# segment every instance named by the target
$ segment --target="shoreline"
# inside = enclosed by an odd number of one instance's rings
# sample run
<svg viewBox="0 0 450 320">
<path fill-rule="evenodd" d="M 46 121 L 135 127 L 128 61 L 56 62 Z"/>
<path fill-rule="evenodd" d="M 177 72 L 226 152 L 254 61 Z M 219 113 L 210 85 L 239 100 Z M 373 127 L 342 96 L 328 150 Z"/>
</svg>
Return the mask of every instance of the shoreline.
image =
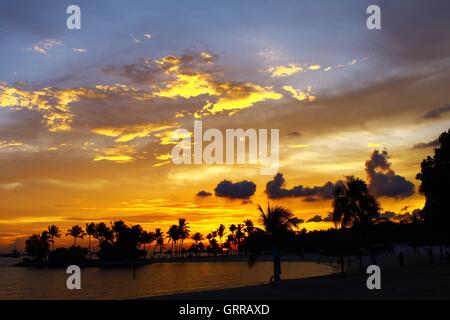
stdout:
<svg viewBox="0 0 450 320">
<path fill-rule="evenodd" d="M 126 260 L 120 261 L 104 261 L 97 259 L 81 261 L 82 262 L 65 263 L 54 265 L 50 265 L 46 262 L 38 261 L 21 261 L 13 265 L 15 267 L 46 268 L 64 268 L 71 264 L 76 264 L 83 268 L 110 268 L 133 267 L 133 265 L 137 267 L 154 264 L 181 263 L 195 263 L 210 262 L 217 263 L 240 262 L 249 262 L 249 256 L 218 256 L 216 257 L 187 257 L 165 258 L 149 258 L 133 261 Z M 303 256 L 295 255 L 285 255 L 281 257 L 281 262 L 313 262 L 321 264 L 326 264 L 334 267 L 337 262 L 338 258 L 334 257 L 329 257 L 314 255 L 307 255 Z M 268 255 L 264 255 L 257 257 L 256 262 L 272 261 L 272 256 Z"/>
<path fill-rule="evenodd" d="M 448 263 L 430 264 L 425 256 L 408 256 L 408 262 L 403 266 L 398 265 L 395 256 L 381 257 L 379 263 L 381 270 L 381 290 L 369 290 L 366 285 L 368 274 L 360 271 L 358 266 L 353 265 L 344 277 L 339 271 L 329 275 L 297 279 L 283 280 L 275 285 L 264 284 L 230 288 L 219 289 L 146 297 L 142 300 L 327 300 L 331 299 L 344 300 L 361 300 L 384 299 L 393 300 L 416 299 L 450 299 L 450 267 Z M 365 267 L 371 264 L 367 256 L 364 260 Z"/>
</svg>

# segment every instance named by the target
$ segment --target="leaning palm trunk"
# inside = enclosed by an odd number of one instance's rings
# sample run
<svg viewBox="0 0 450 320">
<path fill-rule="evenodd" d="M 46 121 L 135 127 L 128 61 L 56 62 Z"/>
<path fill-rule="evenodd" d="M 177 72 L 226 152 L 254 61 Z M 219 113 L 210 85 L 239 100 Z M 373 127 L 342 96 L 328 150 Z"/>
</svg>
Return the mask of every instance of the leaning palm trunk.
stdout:
<svg viewBox="0 0 450 320">
<path fill-rule="evenodd" d="M 272 248 L 272 252 L 273 262 L 274 273 L 273 278 L 274 276 L 274 281 L 280 281 L 281 279 L 280 274 L 281 276 L 281 263 L 279 254 L 279 250 L 277 246 L 273 246 Z"/>
</svg>

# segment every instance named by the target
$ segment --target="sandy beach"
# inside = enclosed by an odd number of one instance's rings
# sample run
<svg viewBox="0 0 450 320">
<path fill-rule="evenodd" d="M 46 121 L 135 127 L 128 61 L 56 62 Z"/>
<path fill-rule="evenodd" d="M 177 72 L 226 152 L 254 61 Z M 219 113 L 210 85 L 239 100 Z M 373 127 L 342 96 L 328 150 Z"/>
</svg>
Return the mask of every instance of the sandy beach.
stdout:
<svg viewBox="0 0 450 320">
<path fill-rule="evenodd" d="M 152 297 L 147 299 L 170 300 L 278 300 L 339 299 L 450 299 L 450 265 L 441 263 L 436 260 L 432 265 L 426 255 L 405 255 L 405 266 L 400 266 L 396 255 L 377 257 L 377 263 L 381 269 L 381 290 L 368 290 L 366 284 L 368 275 L 359 271 L 359 266 L 356 259 L 352 259 L 349 269 L 344 277 L 339 273 L 327 276 L 282 281 L 275 286 L 265 284 L 229 289 L 195 292 L 172 295 Z M 371 264 L 367 256 L 363 261 L 365 266 Z"/>
</svg>

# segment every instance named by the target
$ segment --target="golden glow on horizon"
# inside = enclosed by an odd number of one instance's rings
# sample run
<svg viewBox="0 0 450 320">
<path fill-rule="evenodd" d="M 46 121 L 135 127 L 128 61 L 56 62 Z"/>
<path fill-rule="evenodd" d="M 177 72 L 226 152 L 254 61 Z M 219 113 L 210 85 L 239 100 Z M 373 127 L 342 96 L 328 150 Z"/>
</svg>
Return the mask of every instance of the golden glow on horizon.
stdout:
<svg viewBox="0 0 450 320">
<path fill-rule="evenodd" d="M 192 230 L 206 234 L 221 224 L 241 223 L 247 217 L 258 223 L 256 204 L 268 202 L 264 189 L 271 177 L 258 176 L 258 169 L 250 166 L 175 166 L 171 164 L 170 147 L 177 142 L 172 135 L 177 128 L 192 124 L 193 119 L 211 116 L 207 121 L 221 129 L 231 125 L 228 117 L 258 104 L 265 107 L 259 111 L 257 107 L 236 117 L 240 126 L 277 126 L 287 133 L 296 131 L 296 135 L 284 136 L 280 158 L 282 172 L 291 185 L 319 186 L 351 174 L 366 178 L 364 164 L 373 148 L 387 147 L 394 163 L 394 171 L 418 185 L 414 178 L 421 160 L 430 150 L 415 150 L 411 148 L 416 142 L 435 140 L 436 132 L 448 125 L 445 118 L 430 125 L 411 121 L 390 123 L 368 119 L 363 129 L 356 126 L 328 127 L 328 115 L 348 105 L 364 105 L 354 95 L 346 94 L 335 101 L 324 94 L 324 105 L 317 103 L 311 87 L 304 88 L 306 83 L 314 83 L 314 91 L 323 89 L 320 83 L 306 81 L 289 83 L 287 77 L 298 73 L 307 76 L 318 70 L 328 71 L 357 64 L 356 58 L 344 64 L 327 67 L 316 64 L 290 64 L 256 69 L 257 78 L 241 77 L 227 66 L 223 67 L 215 64 L 216 55 L 203 52 L 190 55 L 169 55 L 156 60 L 145 59 L 145 67 L 156 74 L 156 81 L 145 79 L 135 87 L 128 84 L 99 84 L 91 87 L 70 89 L 13 87 L 0 82 L 0 107 L 15 110 L 25 109 L 38 112 L 45 132 L 31 139 L 28 131 L 23 136 L 3 138 L 0 142 L 0 151 L 7 169 L 0 184 L 0 191 L 7 195 L 1 199 L 0 234 L 25 235 L 42 230 L 53 222 L 64 230 L 73 225 L 93 221 L 111 222 L 119 218 L 131 224 L 140 224 L 151 230 L 159 226 L 165 230 L 180 217 L 186 217 Z M 258 190 L 249 201 L 223 199 L 214 195 L 214 189 L 223 178 L 235 181 L 253 180 Z M 324 217 L 331 208 L 331 201 L 306 202 L 301 198 L 269 200 L 290 207 L 298 217 L 306 220 L 318 214 Z M 417 193 L 410 198 L 397 200 L 384 198 L 379 199 L 384 209 L 398 212 L 407 205 L 412 210 L 423 206 L 423 197 Z M 310 230 L 325 228 L 333 224 L 320 222 L 300 225 Z M 97 122 L 98 113 L 87 114 L 94 105 L 110 115 Z M 208 197 L 195 197 L 200 189 L 213 193 Z M 311 104 L 311 108 L 301 108 L 296 100 Z M 0 243 L 11 240 L 12 236 L 0 236 Z M 135 105 L 140 114 L 132 113 Z M 368 109 L 372 102 L 363 102 Z M 116 105 L 125 106 L 117 112 Z M 277 103 L 274 109 L 270 103 Z"/>
<path fill-rule="evenodd" d="M 116 146 L 99 150 L 99 154 L 97 154 L 93 160 L 94 162 L 99 161 L 105 160 L 114 162 L 119 163 L 126 163 L 134 161 L 136 152 L 133 147 L 126 145 L 118 145 Z"/>
</svg>

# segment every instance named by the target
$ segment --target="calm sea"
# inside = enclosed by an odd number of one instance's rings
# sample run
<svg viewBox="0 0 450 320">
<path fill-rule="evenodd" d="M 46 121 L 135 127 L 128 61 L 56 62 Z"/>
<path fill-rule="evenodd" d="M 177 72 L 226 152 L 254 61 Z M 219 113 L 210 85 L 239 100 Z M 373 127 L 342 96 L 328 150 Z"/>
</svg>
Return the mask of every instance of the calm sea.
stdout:
<svg viewBox="0 0 450 320">
<path fill-rule="evenodd" d="M 255 266 L 249 269 L 247 262 L 227 262 L 223 263 L 215 262 L 175 263 L 155 264 L 137 267 L 135 280 L 131 268 L 113 269 L 87 268 L 82 270 L 82 290 L 68 290 L 66 286 L 67 275 L 64 269 L 36 269 L 12 267 L 20 259 L 0 258 L 0 299 L 117 299 L 136 298 L 195 291 L 236 287 L 267 283 L 272 272 L 272 262 L 257 262 Z M 282 262 L 283 279 L 301 278 L 329 274 L 334 271 L 330 266 L 309 262 Z"/>
</svg>

